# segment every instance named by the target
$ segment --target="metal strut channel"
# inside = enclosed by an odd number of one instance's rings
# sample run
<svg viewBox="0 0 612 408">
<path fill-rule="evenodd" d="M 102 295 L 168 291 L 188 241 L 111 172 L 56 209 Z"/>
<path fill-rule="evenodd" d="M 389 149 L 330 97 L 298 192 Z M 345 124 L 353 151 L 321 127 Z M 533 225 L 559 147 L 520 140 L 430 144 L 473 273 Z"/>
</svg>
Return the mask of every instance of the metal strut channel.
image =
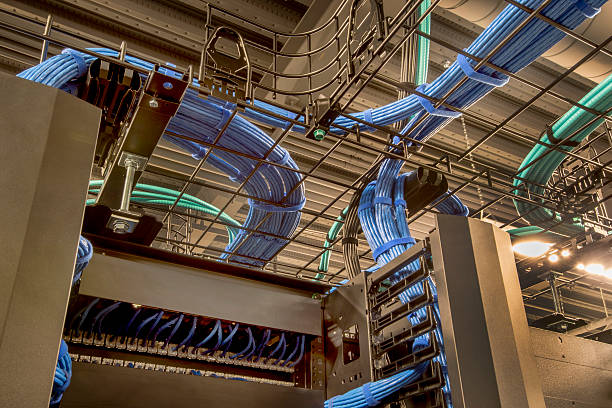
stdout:
<svg viewBox="0 0 612 408">
<path fill-rule="evenodd" d="M 177 111 L 187 88 L 189 75 L 185 74 L 181 80 L 153 70 L 147 80 L 131 120 L 125 122 L 122 138 L 110 165 L 105 172 L 104 183 L 97 198 L 96 204 L 104 205 L 112 209 L 121 209 L 122 217 L 130 218 L 126 202 L 125 196 L 129 197 L 145 166 L 169 122 Z"/>
</svg>

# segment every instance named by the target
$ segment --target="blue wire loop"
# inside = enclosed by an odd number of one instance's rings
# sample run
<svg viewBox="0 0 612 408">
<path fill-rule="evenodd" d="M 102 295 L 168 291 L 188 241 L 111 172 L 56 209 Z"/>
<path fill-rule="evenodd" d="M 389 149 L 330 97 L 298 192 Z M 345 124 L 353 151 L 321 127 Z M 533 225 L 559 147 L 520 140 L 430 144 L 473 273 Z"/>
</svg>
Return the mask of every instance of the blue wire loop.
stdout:
<svg viewBox="0 0 612 408">
<path fill-rule="evenodd" d="M 427 112 L 431 115 L 434 116 L 450 118 L 457 118 L 461 116 L 461 112 L 456 111 L 447 109 L 442 107 L 438 108 L 434 108 L 433 104 L 426 98 L 418 94 L 414 94 L 418 101 L 425 110 Z M 417 87 L 416 91 L 420 93 L 425 94 L 427 84 L 424 84 Z"/>
<path fill-rule="evenodd" d="M 486 84 L 495 87 L 501 87 L 507 84 L 509 80 L 508 76 L 501 73 L 495 73 L 491 75 L 475 71 L 472 66 L 467 57 L 462 54 L 458 54 L 457 58 L 457 62 L 459 66 L 464 73 L 467 77 L 478 82 Z"/>
</svg>

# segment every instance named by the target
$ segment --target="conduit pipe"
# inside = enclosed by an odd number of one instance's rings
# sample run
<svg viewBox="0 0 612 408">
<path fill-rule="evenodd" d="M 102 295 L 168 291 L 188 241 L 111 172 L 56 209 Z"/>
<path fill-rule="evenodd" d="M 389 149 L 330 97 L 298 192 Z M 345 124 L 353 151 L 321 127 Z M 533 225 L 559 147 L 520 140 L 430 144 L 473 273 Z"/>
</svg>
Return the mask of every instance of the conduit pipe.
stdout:
<svg viewBox="0 0 612 408">
<path fill-rule="evenodd" d="M 442 0 L 438 6 L 485 29 L 509 2 L 505 0 Z M 567 36 L 543 54 L 542 57 L 565 68 L 569 68 L 586 56 L 593 49 L 579 40 Z M 610 25 L 612 21 L 612 3 L 601 6 L 600 12 L 592 18 L 585 21 L 572 31 L 598 45 L 610 36 Z M 575 73 L 597 83 L 603 81 L 612 71 L 612 57 L 603 53 L 599 54 L 576 69 Z"/>
</svg>

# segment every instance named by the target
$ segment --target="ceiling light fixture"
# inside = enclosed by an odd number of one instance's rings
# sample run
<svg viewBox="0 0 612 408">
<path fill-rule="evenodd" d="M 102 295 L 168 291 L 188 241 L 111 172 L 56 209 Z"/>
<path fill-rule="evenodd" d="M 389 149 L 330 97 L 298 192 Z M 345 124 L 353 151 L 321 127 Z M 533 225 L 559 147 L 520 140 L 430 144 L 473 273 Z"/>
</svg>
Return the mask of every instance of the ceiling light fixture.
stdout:
<svg viewBox="0 0 612 408">
<path fill-rule="evenodd" d="M 559 256 L 556 254 L 551 254 L 548 258 L 549 261 L 552 262 L 557 262 L 559 260 Z"/>
<path fill-rule="evenodd" d="M 564 257 L 568 257 L 570 255 L 570 251 L 567 249 L 565 249 L 561 251 L 561 255 Z"/>
<path fill-rule="evenodd" d="M 538 257 L 545 254 L 550 248 L 554 244 L 537 241 L 523 241 L 525 242 L 516 243 L 513 247 L 514 252 L 520 255 L 528 257 Z"/>
</svg>

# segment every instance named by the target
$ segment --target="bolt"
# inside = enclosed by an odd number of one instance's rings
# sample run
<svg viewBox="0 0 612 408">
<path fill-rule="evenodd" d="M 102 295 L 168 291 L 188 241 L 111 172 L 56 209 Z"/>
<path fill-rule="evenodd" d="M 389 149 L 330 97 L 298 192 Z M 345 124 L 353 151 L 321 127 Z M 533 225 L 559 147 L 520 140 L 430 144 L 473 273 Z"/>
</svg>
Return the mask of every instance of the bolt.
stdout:
<svg viewBox="0 0 612 408">
<path fill-rule="evenodd" d="M 173 88 L 173 84 L 170 82 L 164 82 L 162 86 L 163 86 L 163 88 L 167 90 L 171 90 Z"/>
<path fill-rule="evenodd" d="M 129 232 L 130 226 L 128 222 L 123 220 L 115 220 L 112 226 L 113 228 L 113 232 L 119 234 L 125 234 Z"/>
<path fill-rule="evenodd" d="M 157 100 L 155 99 L 151 99 L 149 102 L 149 106 L 152 108 L 157 108 L 159 105 Z"/>
<path fill-rule="evenodd" d="M 445 69 L 449 68 L 451 64 L 451 61 L 447 59 L 445 59 L 442 64 Z"/>
</svg>

